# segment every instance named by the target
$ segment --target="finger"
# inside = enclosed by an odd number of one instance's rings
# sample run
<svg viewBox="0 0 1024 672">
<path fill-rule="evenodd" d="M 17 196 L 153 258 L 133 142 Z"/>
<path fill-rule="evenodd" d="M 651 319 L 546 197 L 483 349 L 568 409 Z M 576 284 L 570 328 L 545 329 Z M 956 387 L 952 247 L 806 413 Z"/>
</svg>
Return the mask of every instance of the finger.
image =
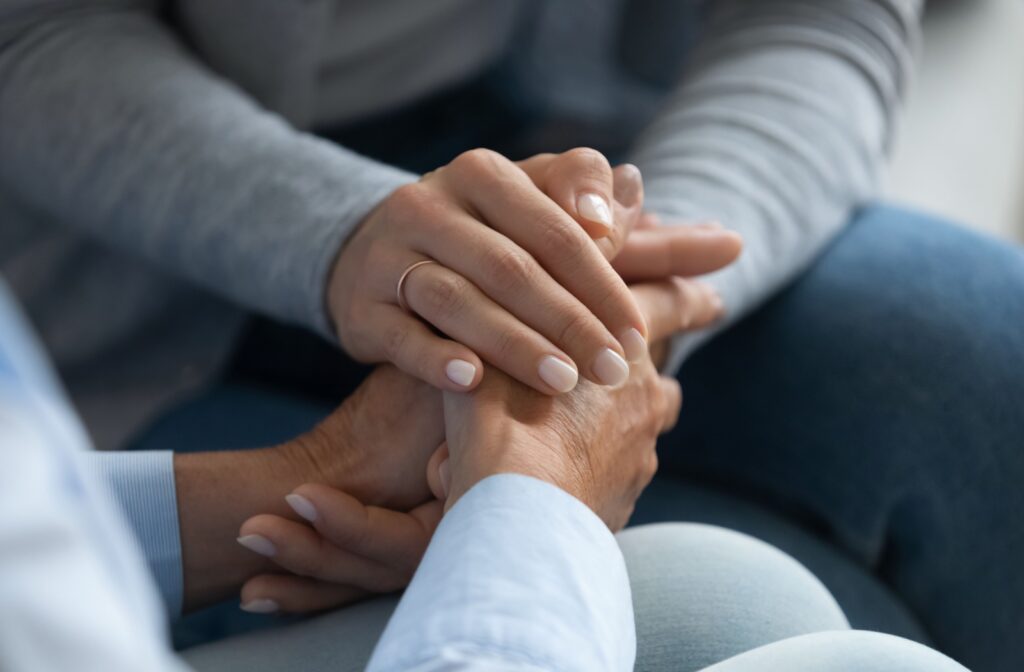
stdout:
<svg viewBox="0 0 1024 672">
<path fill-rule="evenodd" d="M 631 287 L 634 295 L 650 326 L 651 340 L 655 343 L 682 331 L 699 329 L 709 325 L 721 317 L 723 310 L 723 304 L 717 293 L 711 286 L 699 281 L 677 278 L 670 278 L 664 281 L 638 284 Z"/>
<path fill-rule="evenodd" d="M 539 188 L 572 215 L 571 203 L 577 202 L 576 218 L 587 233 L 591 236 L 606 259 L 613 259 L 619 252 L 643 213 L 643 185 L 639 169 L 631 164 L 623 164 L 611 169 L 612 193 L 611 203 L 612 225 L 610 231 L 602 227 L 596 231 L 580 218 L 577 193 L 586 193 L 586 189 L 576 184 L 577 176 L 588 174 L 588 164 L 596 160 L 599 172 L 604 173 L 604 156 L 590 157 L 587 153 L 595 150 L 579 149 L 560 154 L 541 154 L 517 163 Z"/>
<path fill-rule="evenodd" d="M 577 223 L 535 186 L 526 174 L 515 165 L 495 153 L 471 153 L 453 162 L 442 171 L 451 189 L 492 228 L 502 233 L 534 257 L 558 283 L 581 301 L 623 345 L 625 351 L 630 353 L 630 338 L 646 339 L 647 329 L 641 314 L 621 277 L 613 270 L 598 248 Z"/>
<path fill-rule="evenodd" d="M 612 205 L 615 227 L 613 233 L 595 242 L 607 260 L 612 260 L 618 256 L 643 216 L 643 183 L 639 169 L 631 164 L 622 164 L 613 169 L 614 188 Z"/>
<path fill-rule="evenodd" d="M 352 603 L 369 595 L 367 591 L 351 586 L 326 582 L 298 576 L 281 574 L 264 574 L 250 578 L 241 588 L 241 609 L 254 613 L 301 613 L 319 611 Z"/>
<path fill-rule="evenodd" d="M 663 279 L 673 276 L 696 276 L 716 271 L 735 261 L 742 249 L 742 238 L 735 232 L 707 227 L 679 225 L 659 227 L 634 231 L 619 254 L 613 261 L 613 266 L 626 281 L 631 283 Z"/>
<path fill-rule="evenodd" d="M 372 346 L 385 359 L 406 373 L 440 389 L 461 392 L 473 389 L 480 381 L 483 365 L 477 354 L 463 344 L 444 338 L 434 333 L 420 320 L 395 305 L 381 303 L 373 312 L 367 332 L 381 335 Z"/>
<path fill-rule="evenodd" d="M 659 381 L 663 396 L 661 424 L 661 432 L 663 433 L 668 431 L 674 427 L 681 411 L 682 403 L 682 395 L 681 386 L 675 378 L 660 376 Z"/>
<path fill-rule="evenodd" d="M 305 484 L 295 489 L 286 499 L 298 514 L 313 524 L 316 531 L 336 546 L 374 561 L 405 570 L 413 570 L 418 563 L 440 519 L 442 509 L 439 502 L 432 500 L 407 512 L 401 512 L 374 506 L 366 506 L 343 491 L 321 484 Z"/>
<path fill-rule="evenodd" d="M 615 385 L 622 381 L 617 378 L 608 379 L 608 373 L 621 375 L 622 366 L 615 366 L 625 354 L 630 360 L 645 356 L 645 345 L 639 332 L 614 337 L 589 308 L 556 281 L 530 254 L 506 237 L 463 212 L 446 213 L 444 223 L 426 227 L 413 242 L 421 252 L 437 260 L 439 264 L 467 280 L 526 326 L 541 335 L 567 355 L 590 380 L 603 384 Z M 410 262 L 410 257 L 397 252 L 377 262 L 386 270 L 381 275 L 398 277 Z M 429 266 L 418 267 L 407 275 L 403 289 L 407 300 L 411 287 L 422 286 L 421 276 L 434 272 Z M 435 326 L 483 355 L 476 342 L 464 340 L 453 332 L 428 319 Z M 461 295 L 451 296 L 451 288 L 436 288 L 446 301 L 461 299 Z M 483 337 L 478 324 L 470 322 L 461 326 L 470 329 L 476 338 Z M 389 283 L 383 283 L 374 290 L 381 296 L 389 296 Z M 512 373 L 503 363 L 491 361 L 497 367 Z M 521 380 L 538 389 L 529 381 L 517 376 Z"/>
<path fill-rule="evenodd" d="M 451 338 L 467 345 L 489 363 L 536 390 L 548 394 L 560 394 L 572 390 L 578 382 L 578 368 L 573 359 L 542 335 L 523 323 L 458 273 L 437 264 L 425 266 L 406 284 L 406 298 L 411 310 Z M 595 365 L 598 382 L 617 385 L 628 377 L 628 367 L 619 355 L 622 367 L 615 369 L 617 353 L 604 347 L 612 364 L 601 368 Z M 615 381 L 606 380 L 614 373 L 620 378 Z"/>
<path fill-rule="evenodd" d="M 614 337 L 589 308 L 552 278 L 532 256 L 506 237 L 465 215 L 452 215 L 449 225 L 452 229 L 441 236 L 415 241 L 424 246 L 423 251 L 438 259 L 441 265 L 465 279 L 472 279 L 472 284 L 526 327 L 536 332 L 568 357 L 587 378 L 600 384 L 617 385 L 628 372 L 622 365 L 623 355 L 632 360 L 645 355 L 645 344 L 638 332 Z M 485 331 L 465 313 L 483 310 L 482 306 L 462 302 L 463 294 L 452 295 L 453 288 L 439 286 L 431 290 L 432 298 L 455 304 L 435 307 L 445 313 L 455 308 L 464 313 L 462 327 L 476 339 L 505 339 L 504 334 Z M 420 267 L 408 276 L 405 293 L 408 301 L 412 289 L 423 287 L 424 277 L 432 278 L 431 282 L 445 282 L 436 268 Z M 417 311 L 420 315 L 450 336 L 465 344 L 486 358 L 478 340 L 468 340 Z M 516 375 L 504 362 L 489 360 L 497 367 Z M 518 379 L 540 390 L 532 382 L 517 375 Z M 451 282 L 460 282 L 453 276 L 447 276 Z M 474 296 L 476 291 L 466 288 Z"/>
<path fill-rule="evenodd" d="M 614 185 L 612 169 L 606 158 L 599 151 L 588 148 L 577 148 L 558 154 L 543 154 L 518 162 L 519 167 L 528 175 L 535 185 L 578 222 L 591 238 L 596 239 L 607 237 L 615 231 L 612 205 Z"/>
<path fill-rule="evenodd" d="M 398 562 L 384 562 L 378 558 L 370 559 L 337 545 L 330 539 L 305 524 L 270 514 L 260 514 L 244 522 L 240 530 L 239 542 L 244 546 L 269 558 L 278 566 L 296 575 L 334 583 L 342 583 L 374 592 L 387 592 L 404 586 L 411 575 L 412 567 Z M 258 545 L 254 543 L 255 538 L 261 540 Z"/>
<path fill-rule="evenodd" d="M 435 451 L 428 462 L 427 469 L 427 481 L 430 489 L 435 498 L 442 502 L 446 500 L 450 482 L 450 466 L 448 445 L 446 441 Z"/>
<path fill-rule="evenodd" d="M 652 229 L 662 225 L 662 220 L 656 213 L 644 211 L 640 216 L 633 230 L 643 230 Z"/>
</svg>

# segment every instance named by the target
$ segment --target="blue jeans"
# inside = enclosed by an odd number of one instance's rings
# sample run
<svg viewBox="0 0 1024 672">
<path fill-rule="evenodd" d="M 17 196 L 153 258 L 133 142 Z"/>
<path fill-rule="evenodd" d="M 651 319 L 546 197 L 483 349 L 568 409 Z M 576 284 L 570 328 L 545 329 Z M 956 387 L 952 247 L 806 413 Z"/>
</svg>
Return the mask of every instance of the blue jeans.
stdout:
<svg viewBox="0 0 1024 672">
<path fill-rule="evenodd" d="M 820 578 L 837 598 L 854 627 L 879 629 L 930 642 L 975 670 L 1024 670 L 1024 252 L 922 214 L 880 206 L 866 209 L 807 274 L 785 292 L 691 358 L 680 373 L 686 401 L 680 424 L 661 444 L 662 474 L 678 482 L 657 484 L 639 504 L 635 522 L 684 519 L 717 523 L 755 534 L 796 556 Z M 688 504 L 684 495 L 687 482 L 713 488 L 785 518 L 817 537 L 812 544 L 790 529 L 729 507 Z M 851 562 L 868 571 L 906 607 L 916 624 L 848 570 Z M 841 552 L 843 563 L 822 554 L 816 544 L 823 541 Z"/>
<path fill-rule="evenodd" d="M 1024 414 L 1024 255 L 1020 250 L 923 215 L 879 205 L 863 211 L 807 273 L 775 299 L 693 355 L 680 374 L 686 401 L 679 426 L 661 442 L 662 471 L 638 504 L 634 523 L 675 520 L 705 522 L 743 531 L 779 547 L 803 563 L 830 589 L 854 628 L 877 630 L 929 643 L 976 670 L 1024 670 Z M 233 448 L 281 440 L 305 428 L 326 408 L 292 409 L 277 419 L 262 407 L 259 437 L 249 421 L 232 423 L 219 405 L 238 410 L 239 390 L 211 398 L 158 428 L 143 442 L 144 447 L 172 447 L 187 429 L 192 412 L 195 438 Z M 638 611 L 641 657 L 675 635 L 674 624 L 650 622 Z M 209 433 L 212 419 L 221 424 L 216 434 Z"/>
</svg>

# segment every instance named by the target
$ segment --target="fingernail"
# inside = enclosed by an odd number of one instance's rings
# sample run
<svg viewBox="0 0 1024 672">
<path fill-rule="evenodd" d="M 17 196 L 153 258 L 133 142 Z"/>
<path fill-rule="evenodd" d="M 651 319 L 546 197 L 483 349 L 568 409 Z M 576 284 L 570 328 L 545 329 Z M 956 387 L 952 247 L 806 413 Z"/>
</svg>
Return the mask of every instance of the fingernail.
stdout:
<svg viewBox="0 0 1024 672">
<path fill-rule="evenodd" d="M 252 613 L 263 614 L 275 613 L 279 610 L 279 606 L 277 602 L 271 599 L 255 599 L 243 603 L 239 606 L 244 611 Z"/>
<path fill-rule="evenodd" d="M 725 228 L 720 222 L 712 220 L 697 223 L 694 227 L 705 229 L 719 231 Z"/>
<path fill-rule="evenodd" d="M 276 553 L 276 548 L 270 540 L 260 535 L 252 534 L 243 536 L 237 538 L 238 543 L 250 550 L 256 553 L 268 557 L 273 557 Z"/>
<path fill-rule="evenodd" d="M 311 501 L 304 496 L 294 493 L 285 496 L 286 501 L 293 510 L 301 517 L 310 522 L 314 522 L 318 518 L 318 513 L 315 507 Z"/>
<path fill-rule="evenodd" d="M 639 202 L 642 192 L 642 177 L 639 168 L 632 164 L 624 164 L 616 169 L 613 191 L 614 198 L 620 203 L 626 206 L 631 206 Z"/>
<path fill-rule="evenodd" d="M 450 481 L 451 477 L 450 468 L 450 458 L 445 458 L 438 467 L 438 474 L 442 489 L 445 496 L 447 498 L 450 488 Z"/>
<path fill-rule="evenodd" d="M 613 226 L 612 213 L 609 205 L 605 199 L 598 195 L 593 193 L 587 193 L 579 196 L 577 200 L 577 210 L 580 216 L 588 221 L 600 224 L 610 231 Z"/>
<path fill-rule="evenodd" d="M 647 355 L 648 351 L 647 342 L 639 331 L 634 328 L 630 328 L 622 334 L 619 340 L 623 348 L 629 362 L 637 362 Z"/>
<path fill-rule="evenodd" d="M 560 359 L 553 356 L 547 356 L 542 359 L 538 368 L 539 375 L 544 382 L 559 393 L 569 392 L 575 387 L 578 381 L 578 374 L 577 370 Z"/>
<path fill-rule="evenodd" d="M 447 377 L 454 383 L 462 387 L 467 387 L 471 385 L 476 375 L 477 367 L 470 362 L 459 359 L 453 359 L 447 363 L 445 370 Z"/>
<path fill-rule="evenodd" d="M 611 386 L 616 386 L 620 385 L 626 381 L 629 375 L 629 367 L 626 361 L 616 352 L 610 349 L 606 348 L 598 356 L 595 360 L 592 369 L 594 374 L 601 383 Z"/>
</svg>

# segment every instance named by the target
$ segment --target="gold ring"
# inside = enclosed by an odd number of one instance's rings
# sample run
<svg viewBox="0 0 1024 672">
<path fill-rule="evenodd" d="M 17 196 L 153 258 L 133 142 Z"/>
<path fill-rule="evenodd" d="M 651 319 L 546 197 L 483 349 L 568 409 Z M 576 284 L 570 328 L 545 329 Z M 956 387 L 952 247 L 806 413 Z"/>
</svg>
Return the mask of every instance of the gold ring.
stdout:
<svg viewBox="0 0 1024 672">
<path fill-rule="evenodd" d="M 396 291 L 397 302 L 400 308 L 408 313 L 412 313 L 404 297 L 404 285 L 411 272 L 417 268 L 425 265 L 437 263 L 435 260 L 427 259 L 413 263 L 403 272 L 398 281 Z"/>
</svg>

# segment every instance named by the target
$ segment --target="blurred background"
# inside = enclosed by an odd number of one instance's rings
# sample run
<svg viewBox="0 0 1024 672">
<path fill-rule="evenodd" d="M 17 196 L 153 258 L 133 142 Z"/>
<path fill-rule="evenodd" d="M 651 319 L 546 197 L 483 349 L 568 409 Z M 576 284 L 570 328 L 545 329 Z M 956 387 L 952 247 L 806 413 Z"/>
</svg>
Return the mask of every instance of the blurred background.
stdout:
<svg viewBox="0 0 1024 672">
<path fill-rule="evenodd" d="M 1024 241 L 1024 0 L 931 0 L 925 19 L 923 51 L 898 138 L 887 188 L 889 198 L 939 214 L 1006 239 Z"/>
</svg>

